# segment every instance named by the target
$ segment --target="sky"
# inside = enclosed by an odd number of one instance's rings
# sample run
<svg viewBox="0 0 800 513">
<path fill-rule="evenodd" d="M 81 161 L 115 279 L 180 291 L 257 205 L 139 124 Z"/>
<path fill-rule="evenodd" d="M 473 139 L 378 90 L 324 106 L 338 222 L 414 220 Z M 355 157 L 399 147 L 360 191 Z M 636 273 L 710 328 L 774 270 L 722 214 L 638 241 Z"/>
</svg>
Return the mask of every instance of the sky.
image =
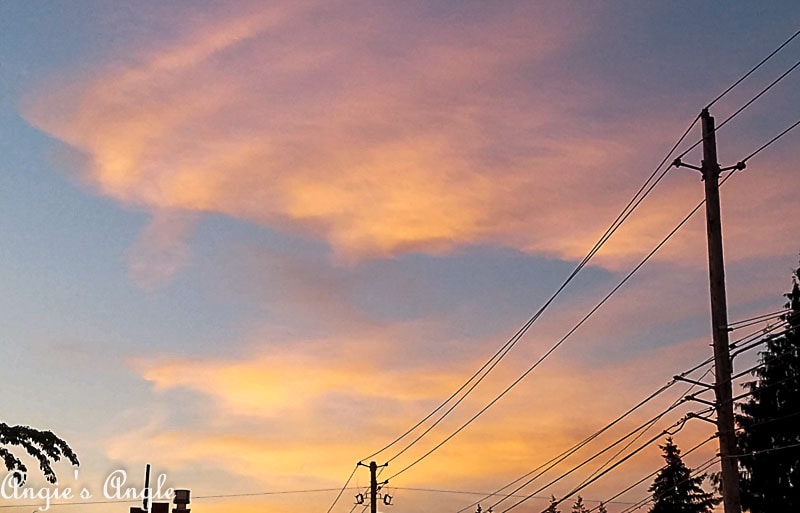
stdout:
<svg viewBox="0 0 800 513">
<path fill-rule="evenodd" d="M 53 430 L 77 452 L 81 466 L 58 463 L 59 485 L 90 489 L 94 498 L 51 507 L 52 512 L 126 511 L 134 502 L 105 503 L 102 484 L 114 470 L 126 470 L 128 486 L 141 488 L 146 463 L 173 488 L 191 488 L 195 512 L 326 512 L 354 467 L 356 471 L 332 513 L 358 511 L 353 497 L 369 484 L 369 472 L 356 462 L 388 462 L 385 513 L 457 512 L 589 436 L 672 379 L 711 356 L 705 230 L 701 209 L 586 322 L 570 332 L 702 199 L 703 185 L 696 170 L 674 167 L 486 378 L 436 426 L 403 452 L 420 431 L 374 456 L 454 393 L 552 296 L 690 125 L 679 152 L 700 140 L 699 111 L 800 28 L 800 6 L 795 2 L 653 2 L 305 1 L 279 2 L 3 0 L 0 4 L 0 362 L 3 397 L 0 421 Z M 732 322 L 781 309 L 798 258 L 800 132 L 790 132 L 751 159 L 721 187 L 729 314 Z M 800 118 L 800 78 L 792 72 L 717 132 L 720 165 L 735 164 Z M 535 495 L 515 511 L 540 512 L 550 496 L 563 497 L 613 453 L 538 492 L 539 487 L 664 410 L 689 387 L 673 386 L 521 493 Z M 580 493 L 591 508 L 660 467 L 661 432 L 703 404 L 689 402 L 667 413 L 630 447 L 654 439 L 644 450 Z M 799 60 L 800 40 L 795 40 L 710 108 L 718 125 Z M 692 419 L 673 438 L 684 451 L 712 435 L 712 424 Z M 607 505 L 615 513 L 648 494 L 646 482 Z M 448 438 L 535 364 L 534 369 L 453 439 Z M 687 466 L 698 466 L 716 453 L 713 442 L 686 456 Z M 2 499 L 2 511 L 30 511 L 43 501 Z M 703 155 L 697 147 L 683 159 L 698 166 Z M 736 370 L 745 370 L 755 354 L 734 361 Z"/>
</svg>

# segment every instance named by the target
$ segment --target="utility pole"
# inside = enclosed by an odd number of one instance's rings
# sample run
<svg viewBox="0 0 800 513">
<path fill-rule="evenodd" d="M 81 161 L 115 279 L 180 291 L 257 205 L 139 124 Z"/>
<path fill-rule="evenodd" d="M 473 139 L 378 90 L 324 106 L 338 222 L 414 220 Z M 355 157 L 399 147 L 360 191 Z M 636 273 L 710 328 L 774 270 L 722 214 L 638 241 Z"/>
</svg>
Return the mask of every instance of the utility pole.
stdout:
<svg viewBox="0 0 800 513">
<path fill-rule="evenodd" d="M 741 513 L 738 465 L 736 457 L 736 445 L 732 393 L 732 365 L 729 347 L 728 324 L 721 222 L 719 188 L 720 168 L 718 164 L 714 120 L 706 108 L 701 112 L 703 144 L 703 160 L 701 166 L 705 188 L 705 196 L 708 248 L 711 310 L 714 357 L 715 361 L 715 390 L 717 406 L 717 423 L 720 447 L 723 504 L 725 513 Z"/>
<path fill-rule="evenodd" d="M 377 513 L 377 499 L 378 493 L 377 470 L 378 466 L 376 462 L 372 461 L 369 465 L 370 473 L 370 488 L 371 492 L 370 509 L 371 513 Z"/>
<path fill-rule="evenodd" d="M 741 513 L 738 462 L 736 458 L 736 444 L 732 392 L 732 365 L 729 348 L 728 325 L 719 193 L 719 179 L 722 171 L 734 169 L 740 170 L 745 168 L 744 161 L 723 169 L 718 164 L 714 119 L 705 107 L 701 113 L 703 153 L 703 159 L 700 167 L 682 163 L 679 157 L 673 164 L 678 167 L 683 166 L 701 171 L 705 187 L 705 198 L 708 252 L 712 333 L 715 368 L 715 380 L 714 389 L 716 397 L 717 425 L 719 440 L 721 463 L 721 479 L 724 513 Z"/>
<path fill-rule="evenodd" d="M 705 197 L 712 332 L 715 367 L 715 385 L 717 419 L 716 423 L 719 437 L 723 504 L 725 513 L 741 513 L 738 465 L 736 457 L 736 445 L 732 393 L 732 365 L 729 348 L 728 325 L 719 193 L 719 180 L 722 170 L 718 162 L 714 120 L 706 107 L 701 113 L 703 153 L 703 159 L 700 167 L 684 164 L 678 158 L 674 164 L 700 170 L 705 186 Z M 744 162 L 739 163 L 726 169 L 744 169 Z"/>
<path fill-rule="evenodd" d="M 377 472 L 378 468 L 387 467 L 388 463 L 379 466 L 374 460 L 368 465 L 358 461 L 358 465 L 361 466 L 368 467 L 370 471 L 370 513 L 377 513 L 377 504 L 378 500 L 381 496 L 379 494 L 380 487 L 387 484 L 389 480 L 379 483 L 377 480 Z M 388 495 L 384 495 L 384 505 L 392 505 L 391 501 L 392 497 Z M 357 504 L 363 504 L 363 498 L 362 494 L 357 494 Z"/>
</svg>

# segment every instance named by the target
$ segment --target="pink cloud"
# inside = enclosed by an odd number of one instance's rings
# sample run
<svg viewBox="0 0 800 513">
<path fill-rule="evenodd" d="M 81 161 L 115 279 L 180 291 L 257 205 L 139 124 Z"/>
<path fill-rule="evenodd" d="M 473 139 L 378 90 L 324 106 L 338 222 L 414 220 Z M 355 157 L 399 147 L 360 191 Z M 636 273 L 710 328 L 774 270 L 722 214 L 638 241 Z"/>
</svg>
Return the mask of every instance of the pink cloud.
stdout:
<svg viewBox="0 0 800 513">
<path fill-rule="evenodd" d="M 530 90 L 517 78 L 522 68 L 552 73 L 542 61 L 567 43 L 550 15 L 529 6 L 462 25 L 435 26 L 422 22 L 406 35 L 391 24 L 392 10 L 376 9 L 365 24 L 343 17 L 314 28 L 309 24 L 314 10 L 280 16 L 272 12 L 226 17 L 132 53 L 134 58 L 100 70 L 91 77 L 31 98 L 26 116 L 33 124 L 82 151 L 92 163 L 83 170 L 83 178 L 102 193 L 130 205 L 156 212 L 173 210 L 216 213 L 325 239 L 340 259 L 349 260 L 414 251 L 441 253 L 463 244 L 494 243 L 573 259 L 578 243 L 598 231 L 588 212 L 615 204 L 619 196 L 606 174 L 596 172 L 630 156 L 614 135 L 585 130 L 564 118 L 564 108 L 575 109 L 576 91 L 560 86 Z"/>
<path fill-rule="evenodd" d="M 168 211 L 215 213 L 326 241 L 342 262 L 414 252 L 441 254 L 467 244 L 492 244 L 568 260 L 581 258 L 640 183 L 663 148 L 681 129 L 666 116 L 645 130 L 637 120 L 597 121 L 585 113 L 613 99 L 613 94 L 564 75 L 555 63 L 574 37 L 554 27 L 590 23 L 585 14 L 557 12 L 528 4 L 460 20 L 410 20 L 405 7 L 371 6 L 356 14 L 347 10 L 332 12 L 313 2 L 293 9 L 255 7 L 177 23 L 176 36 L 158 38 L 130 51 L 125 59 L 76 80 L 53 84 L 30 96 L 25 116 L 36 126 L 88 156 L 81 178 L 100 192 L 126 204 L 162 215 Z M 681 169 L 672 175 L 599 254 L 595 263 L 615 270 L 635 262 L 645 247 L 652 247 L 700 197 L 700 183 Z M 731 241 L 751 239 L 729 253 L 734 259 L 762 255 L 770 245 L 783 239 L 797 209 L 780 188 L 750 188 L 748 205 L 772 206 L 782 221 L 755 229 L 750 207 L 735 201 L 725 203 Z M 661 259 L 683 262 L 700 262 L 702 242 L 686 238 L 664 250 Z M 166 277 L 184 257 L 174 257 L 171 265 L 157 264 L 151 275 Z M 791 176 L 775 162 L 770 182 L 775 185 Z M 702 226 L 685 229 L 701 238 Z M 771 216 L 761 207 L 755 221 Z"/>
</svg>

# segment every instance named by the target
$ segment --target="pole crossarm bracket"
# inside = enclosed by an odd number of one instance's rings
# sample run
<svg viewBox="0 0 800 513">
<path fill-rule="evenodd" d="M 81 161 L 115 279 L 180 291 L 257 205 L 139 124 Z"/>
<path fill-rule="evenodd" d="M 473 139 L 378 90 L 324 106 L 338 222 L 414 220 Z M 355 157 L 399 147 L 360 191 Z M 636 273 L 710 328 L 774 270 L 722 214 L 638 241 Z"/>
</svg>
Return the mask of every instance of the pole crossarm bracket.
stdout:
<svg viewBox="0 0 800 513">
<path fill-rule="evenodd" d="M 358 466 L 362 466 L 368 468 L 372 467 L 371 466 L 370 464 L 364 464 L 363 462 L 359 461 L 357 464 Z M 375 465 L 376 468 L 387 467 L 389 466 L 388 462 L 380 465 Z M 385 482 L 388 483 L 388 480 Z"/>
<path fill-rule="evenodd" d="M 682 381 L 709 389 L 713 389 L 714 385 L 710 384 L 708 384 L 698 381 L 686 378 L 682 376 L 677 375 L 672 377 L 675 380 Z"/>
<path fill-rule="evenodd" d="M 721 172 L 732 170 L 743 170 L 747 167 L 745 161 L 739 161 L 734 165 L 726 167 L 720 169 Z"/>
<path fill-rule="evenodd" d="M 711 406 L 715 408 L 717 408 L 717 403 L 698 398 L 696 394 L 692 394 L 685 397 L 684 399 L 697 402 Z"/>
<path fill-rule="evenodd" d="M 695 418 L 701 420 L 708 422 L 716 426 L 717 425 L 716 421 L 713 420 L 707 417 L 705 417 L 693 412 L 689 412 L 686 416 L 687 419 Z"/>
<path fill-rule="evenodd" d="M 703 172 L 702 168 L 694 165 L 684 163 L 681 159 L 680 156 L 673 161 L 672 165 L 676 167 L 685 167 L 699 171 Z"/>
<path fill-rule="evenodd" d="M 677 168 L 681 167 L 685 167 L 702 172 L 703 172 L 703 168 L 695 165 L 684 163 L 680 157 L 678 157 L 673 161 L 672 165 Z M 744 170 L 746 167 L 746 161 L 740 161 L 736 163 L 736 164 L 719 169 L 720 172 L 723 172 L 733 170 Z"/>
</svg>

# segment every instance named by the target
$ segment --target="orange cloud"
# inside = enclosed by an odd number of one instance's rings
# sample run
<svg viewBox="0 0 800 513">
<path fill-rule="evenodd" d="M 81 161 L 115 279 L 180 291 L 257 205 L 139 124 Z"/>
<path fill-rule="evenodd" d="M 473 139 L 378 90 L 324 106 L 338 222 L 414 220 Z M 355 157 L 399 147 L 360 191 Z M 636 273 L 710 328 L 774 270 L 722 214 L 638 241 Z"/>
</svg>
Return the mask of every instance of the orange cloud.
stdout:
<svg viewBox="0 0 800 513">
<path fill-rule="evenodd" d="M 310 3 L 292 9 L 257 6 L 243 12 L 218 13 L 193 24 L 191 16 L 176 24 L 175 37 L 156 39 L 90 76 L 49 87 L 48 93 L 31 94 L 24 114 L 31 123 L 87 155 L 89 162 L 81 177 L 102 193 L 123 203 L 161 214 L 168 211 L 215 213 L 326 241 L 341 261 L 413 252 L 442 253 L 467 244 L 494 244 L 564 259 L 582 258 L 641 181 L 662 149 L 681 129 L 662 115 L 657 128 L 630 121 L 598 122 L 586 113 L 612 100 L 614 94 L 580 83 L 580 77 L 566 77 L 554 63 L 571 42 L 556 26 L 590 23 L 575 13 L 555 12 L 527 3 L 463 23 L 438 20 L 405 20 L 403 7 L 374 6 L 359 12 L 325 13 L 326 23 L 315 23 L 325 5 Z M 701 185 L 682 170 L 651 198 L 597 257 L 596 264 L 616 269 L 641 257 L 645 247 L 652 247 L 700 197 Z M 667 248 L 661 258 L 686 262 L 702 255 L 700 239 Z M 744 257 L 763 254 L 761 249 L 784 235 L 760 226 L 758 243 L 730 253 Z M 174 257 L 172 265 L 155 264 L 154 280 L 163 279 L 182 259 Z M 777 193 L 757 188 L 755 203 L 769 206 Z M 742 231 L 755 232 L 748 216 L 733 204 Z M 780 197 L 785 219 L 797 213 L 786 197 Z M 144 257 L 131 263 L 140 275 L 152 264 Z M 691 232 L 702 238 L 702 227 Z"/>
<path fill-rule="evenodd" d="M 536 6 L 526 6 L 465 26 L 420 25 L 421 41 L 397 32 L 390 22 L 394 14 L 377 8 L 368 24 L 343 19 L 318 27 L 309 25 L 309 12 L 232 15 L 180 32 L 180 36 L 133 53 L 128 63 L 116 64 L 48 94 L 31 96 L 25 116 L 36 126 L 83 152 L 90 162 L 81 177 L 101 192 L 126 204 L 157 212 L 175 211 L 212 212 L 325 239 L 338 257 L 347 260 L 413 251 L 440 253 L 462 244 L 494 243 L 571 259 L 586 248 L 581 242 L 598 230 L 589 212 L 616 204 L 619 194 L 602 170 L 631 156 L 614 134 L 588 130 L 564 118 L 565 105 L 577 110 L 574 99 L 598 96 L 552 86 L 531 90 L 516 77 L 522 67 L 552 73 L 542 62 L 566 43 L 551 14 L 538 13 Z M 402 45 L 402 53 L 381 53 L 380 45 Z"/>
<path fill-rule="evenodd" d="M 340 486 L 349 469 L 342 466 L 366 455 L 406 429 L 452 392 L 478 363 L 473 357 L 457 363 L 424 362 L 413 365 L 388 365 L 392 357 L 367 342 L 391 339 L 394 346 L 413 339 L 408 330 L 395 330 L 307 342 L 302 351 L 279 349 L 233 358 L 150 358 L 137 361 L 134 367 L 158 392 L 154 399 L 175 401 L 174 393 L 184 390 L 200 395 L 204 412 L 198 423 L 180 428 L 154 425 L 113 437 L 107 444 L 110 457 L 131 463 L 139 460 L 142 440 L 181 476 L 202 463 L 251 484 L 242 490 L 289 490 Z M 396 487 L 430 486 L 431 481 L 442 487 L 489 490 L 527 471 L 594 431 L 663 383 L 707 348 L 702 342 L 690 341 L 686 346 L 665 348 L 621 364 L 586 364 L 569 357 L 549 361 L 474 424 L 423 463 L 391 482 Z M 392 463 L 387 476 L 407 465 L 464 422 L 517 375 L 518 356 L 502 366 L 449 419 L 411 451 Z M 660 464 L 656 449 L 644 452 L 609 481 L 598 484 L 591 496 L 604 497 Z M 598 446 L 579 454 L 557 468 L 550 478 L 588 456 L 592 451 L 637 425 L 680 394 L 677 388 L 608 435 Z M 307 510 L 328 506 L 331 496 L 284 499 Z M 707 435 L 704 424 L 685 430 L 683 447 Z M 558 494 L 587 475 L 583 471 L 555 488 Z M 258 504 L 284 505 L 283 499 L 265 497 Z M 213 485 L 198 478 L 195 486 L 214 491 Z M 408 505 L 421 500 L 399 490 Z M 678 418 L 678 411 L 661 423 L 662 428 Z M 230 511 L 220 502 L 218 511 Z"/>
</svg>

